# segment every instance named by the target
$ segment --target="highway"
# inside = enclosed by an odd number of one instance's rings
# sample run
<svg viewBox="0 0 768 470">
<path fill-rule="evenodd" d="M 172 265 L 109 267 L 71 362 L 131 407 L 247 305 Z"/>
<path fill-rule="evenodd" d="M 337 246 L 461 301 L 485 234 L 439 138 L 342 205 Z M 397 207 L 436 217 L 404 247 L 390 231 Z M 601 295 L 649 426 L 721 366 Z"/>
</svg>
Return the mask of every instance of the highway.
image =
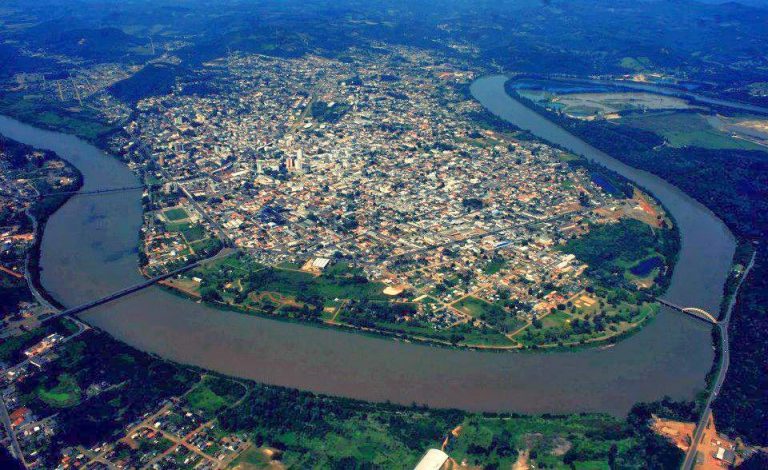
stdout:
<svg viewBox="0 0 768 470">
<path fill-rule="evenodd" d="M 720 320 L 717 324 L 721 334 L 721 355 L 718 372 L 711 391 L 696 427 L 694 431 L 692 442 L 683 462 L 682 466 L 682 470 L 691 470 L 695 465 L 698 445 L 699 445 L 710 415 L 712 402 L 716 399 L 720 392 L 726 376 L 730 360 L 730 356 L 728 332 L 728 327 L 733 309 L 737 299 L 738 293 L 744 281 L 747 277 L 754 264 L 756 256 L 755 250 L 748 265 L 744 271 L 729 302 L 724 318 Z"/>
</svg>

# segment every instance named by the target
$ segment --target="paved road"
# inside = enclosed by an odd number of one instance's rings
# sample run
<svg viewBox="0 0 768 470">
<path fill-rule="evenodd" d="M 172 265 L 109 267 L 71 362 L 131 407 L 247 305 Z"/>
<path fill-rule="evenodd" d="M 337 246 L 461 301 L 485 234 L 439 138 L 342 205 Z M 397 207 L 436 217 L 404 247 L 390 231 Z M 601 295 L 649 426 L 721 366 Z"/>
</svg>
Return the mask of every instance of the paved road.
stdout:
<svg viewBox="0 0 768 470">
<path fill-rule="evenodd" d="M 748 265 L 744 271 L 734 292 L 729 302 L 728 308 L 724 317 L 717 325 L 720 330 L 721 335 L 721 356 L 718 373 L 707 401 L 698 423 L 695 429 L 691 445 L 682 465 L 682 470 L 690 470 L 695 466 L 697 450 L 699 444 L 711 413 L 711 405 L 720 392 L 726 376 L 729 365 L 730 359 L 728 328 L 733 308 L 736 302 L 737 296 L 743 282 L 747 277 L 754 264 L 757 252 L 755 250 Z"/>
<path fill-rule="evenodd" d="M 10 418 L 4 401 L 0 396 L 0 419 L 2 419 L 3 424 L 6 428 L 8 434 L 11 440 L 11 454 L 21 463 L 22 467 L 26 468 L 26 464 L 24 460 L 23 454 L 16 438 L 16 436 L 11 424 Z"/>
</svg>

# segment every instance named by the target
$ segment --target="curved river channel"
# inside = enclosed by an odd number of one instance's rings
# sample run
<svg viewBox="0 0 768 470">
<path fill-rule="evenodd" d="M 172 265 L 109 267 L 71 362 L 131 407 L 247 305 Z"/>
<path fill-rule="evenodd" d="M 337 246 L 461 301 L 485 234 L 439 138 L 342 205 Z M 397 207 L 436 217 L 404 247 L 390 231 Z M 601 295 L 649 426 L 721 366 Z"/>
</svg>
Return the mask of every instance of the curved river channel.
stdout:
<svg viewBox="0 0 768 470">
<path fill-rule="evenodd" d="M 165 358 L 263 382 L 373 401 L 412 402 L 471 410 L 561 413 L 595 411 L 624 415 L 635 402 L 655 400 L 665 395 L 688 400 L 702 387 L 713 360 L 710 325 L 665 309 L 642 331 L 610 348 L 551 353 L 492 353 L 431 347 L 217 310 L 151 287 L 83 314 L 84 319 L 132 346 Z M 141 194 L 137 191 L 73 197 L 49 219 L 42 239 L 41 280 L 46 290 L 66 307 L 83 303 L 140 281 L 136 245 L 142 221 Z M 678 304 L 700 306 L 716 312 L 734 249 L 734 239 L 719 219 L 698 203 L 661 179 L 624 165 L 599 152 L 517 103 L 504 92 L 504 77 L 482 77 L 472 85 L 472 94 L 491 111 L 546 139 L 593 158 L 649 189 L 664 203 L 680 225 L 683 243 L 681 255 L 667 297 Z M 0 117 L 0 132 L 10 138 L 43 149 L 50 149 L 77 167 L 84 174 L 84 190 L 133 186 L 139 181 L 125 165 L 82 140 L 69 135 L 37 129 L 6 117 Z"/>
</svg>

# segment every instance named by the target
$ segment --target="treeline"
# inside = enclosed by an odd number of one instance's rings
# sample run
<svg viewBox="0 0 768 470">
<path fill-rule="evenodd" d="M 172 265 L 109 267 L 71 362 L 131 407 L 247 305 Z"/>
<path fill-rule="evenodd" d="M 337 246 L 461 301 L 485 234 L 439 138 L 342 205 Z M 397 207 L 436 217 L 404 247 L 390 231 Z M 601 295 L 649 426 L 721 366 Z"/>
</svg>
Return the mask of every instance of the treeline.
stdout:
<svg viewBox="0 0 768 470">
<path fill-rule="evenodd" d="M 374 328 L 378 327 L 380 322 L 392 324 L 403 322 L 407 316 L 411 316 L 418 312 L 418 307 L 416 303 L 404 302 L 371 302 L 366 299 L 362 299 L 358 301 L 350 301 L 345 307 L 343 315 L 345 322 L 358 327 L 367 327 Z"/>
</svg>

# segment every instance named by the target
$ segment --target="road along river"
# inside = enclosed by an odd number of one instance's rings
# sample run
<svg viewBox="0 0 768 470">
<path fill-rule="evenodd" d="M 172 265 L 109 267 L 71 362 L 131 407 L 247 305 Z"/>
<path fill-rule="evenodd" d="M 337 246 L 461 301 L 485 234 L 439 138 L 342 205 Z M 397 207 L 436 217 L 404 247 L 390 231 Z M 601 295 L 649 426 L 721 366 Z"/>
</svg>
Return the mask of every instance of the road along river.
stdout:
<svg viewBox="0 0 768 470">
<path fill-rule="evenodd" d="M 611 348 L 552 353 L 494 353 L 443 349 L 221 311 L 151 287 L 83 314 L 83 319 L 136 348 L 173 360 L 263 382 L 373 401 L 413 402 L 472 410 L 561 413 L 595 411 L 624 415 L 635 402 L 654 400 L 666 395 L 679 399 L 690 399 L 702 387 L 713 358 L 709 325 L 665 308 L 649 326 Z M 80 304 L 141 281 L 136 249 L 142 218 L 139 191 L 73 197 L 48 220 L 42 243 L 42 284 L 51 295 L 67 307 Z M 681 225 L 683 249 L 668 297 L 676 303 L 716 310 L 733 251 L 733 238 L 720 221 L 698 203 L 657 178 L 622 165 L 602 155 L 604 162 L 657 194 Z M 72 136 L 38 129 L 0 116 L 0 133 L 14 140 L 53 151 L 76 166 L 84 175 L 83 191 L 138 185 L 137 179 L 127 167 L 90 144 Z M 535 122 L 543 136 L 568 147 L 556 127 L 519 105 L 504 93 L 502 77 L 480 78 L 473 86 L 473 93 L 490 110 L 522 126 L 521 120 Z M 593 153 L 586 145 L 574 139 L 577 153 Z"/>
</svg>

